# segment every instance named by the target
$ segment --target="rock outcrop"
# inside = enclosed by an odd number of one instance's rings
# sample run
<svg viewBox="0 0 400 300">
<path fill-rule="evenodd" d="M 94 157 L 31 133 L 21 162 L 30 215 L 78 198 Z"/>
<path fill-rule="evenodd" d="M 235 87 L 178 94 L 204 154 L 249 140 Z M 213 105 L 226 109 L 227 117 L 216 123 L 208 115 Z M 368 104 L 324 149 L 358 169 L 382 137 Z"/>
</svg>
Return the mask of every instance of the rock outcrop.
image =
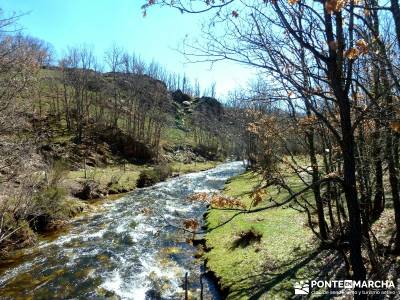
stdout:
<svg viewBox="0 0 400 300">
<path fill-rule="evenodd" d="M 219 117 L 223 114 L 223 109 L 222 105 L 217 99 L 210 97 L 203 96 L 203 97 L 196 99 L 197 104 L 195 107 L 195 111 L 199 112 L 207 116 L 208 115 L 213 115 Z"/>
<path fill-rule="evenodd" d="M 183 104 L 185 101 L 190 102 L 192 101 L 192 98 L 188 95 L 184 93 L 179 89 L 172 93 L 172 97 L 173 101 L 174 101 L 180 104 Z"/>
</svg>

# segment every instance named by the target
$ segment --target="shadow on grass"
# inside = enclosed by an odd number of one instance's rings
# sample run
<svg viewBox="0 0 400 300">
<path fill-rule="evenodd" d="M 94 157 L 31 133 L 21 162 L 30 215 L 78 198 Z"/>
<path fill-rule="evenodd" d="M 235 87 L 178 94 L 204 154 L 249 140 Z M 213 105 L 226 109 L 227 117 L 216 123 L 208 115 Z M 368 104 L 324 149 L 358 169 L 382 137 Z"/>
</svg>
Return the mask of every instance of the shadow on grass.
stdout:
<svg viewBox="0 0 400 300">
<path fill-rule="evenodd" d="M 245 231 L 240 233 L 239 237 L 235 240 L 233 242 L 231 247 L 230 248 L 231 251 L 236 249 L 239 248 L 245 248 L 252 244 L 261 242 L 262 234 L 253 229 L 249 229 L 251 230 Z"/>
<path fill-rule="evenodd" d="M 234 299 L 238 299 L 247 298 L 252 300 L 261 299 L 303 299 L 295 297 L 294 292 L 293 283 L 302 280 L 311 280 L 316 279 L 321 280 L 325 280 L 336 276 L 342 272 L 342 263 L 340 257 L 329 252 L 318 249 L 311 252 L 295 255 L 296 257 L 281 264 L 274 267 L 266 266 L 264 271 L 258 274 L 242 277 L 231 285 L 239 285 L 243 287 L 236 289 L 229 295 Z M 318 268 L 321 264 L 324 268 Z M 323 296 L 318 299 L 325 299 Z M 316 262 L 318 266 L 314 265 Z"/>
</svg>

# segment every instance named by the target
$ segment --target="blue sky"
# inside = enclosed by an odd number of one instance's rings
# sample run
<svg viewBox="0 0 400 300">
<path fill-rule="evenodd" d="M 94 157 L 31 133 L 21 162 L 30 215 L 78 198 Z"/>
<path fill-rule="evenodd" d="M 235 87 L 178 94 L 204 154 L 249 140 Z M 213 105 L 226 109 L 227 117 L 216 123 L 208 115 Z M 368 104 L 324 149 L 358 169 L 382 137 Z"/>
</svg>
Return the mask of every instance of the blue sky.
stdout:
<svg viewBox="0 0 400 300">
<path fill-rule="evenodd" d="M 199 36 L 201 20 L 205 16 L 184 14 L 168 8 L 152 8 L 146 17 L 142 16 L 141 7 L 143 0 L 3 0 L 1 7 L 6 13 L 14 12 L 19 13 L 30 12 L 19 21 L 26 33 L 50 42 L 55 48 L 57 55 L 61 55 L 68 46 L 77 46 L 85 44 L 94 48 L 98 58 L 104 57 L 103 53 L 115 43 L 129 52 L 135 52 L 147 61 L 155 60 L 173 72 L 185 73 L 192 79 L 198 79 L 202 87 L 208 87 L 214 80 L 217 84 L 217 93 L 221 98 L 230 90 L 246 85 L 252 74 L 247 68 L 230 62 L 223 62 L 216 64 L 210 71 L 210 64 L 206 63 L 196 64 L 186 64 L 184 56 L 174 49 L 181 48 L 183 39 L 187 36 Z"/>
</svg>

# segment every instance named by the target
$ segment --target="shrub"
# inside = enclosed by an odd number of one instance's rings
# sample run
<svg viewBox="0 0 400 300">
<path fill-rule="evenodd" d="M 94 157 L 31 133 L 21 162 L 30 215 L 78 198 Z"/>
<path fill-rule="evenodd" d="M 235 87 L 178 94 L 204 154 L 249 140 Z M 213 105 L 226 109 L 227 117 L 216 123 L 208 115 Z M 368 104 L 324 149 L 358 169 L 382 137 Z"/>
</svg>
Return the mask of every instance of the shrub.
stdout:
<svg viewBox="0 0 400 300">
<path fill-rule="evenodd" d="M 91 128 L 91 135 L 100 142 L 104 142 L 108 144 L 110 148 L 114 155 L 119 155 L 127 161 L 137 163 L 144 163 L 151 162 L 156 160 L 156 151 L 152 146 L 139 141 L 125 133 L 119 128 L 107 127 L 100 125 L 96 125 Z"/>
<path fill-rule="evenodd" d="M 194 149 L 194 151 L 196 154 L 201 156 L 207 159 L 208 160 L 216 161 L 217 160 L 222 160 L 224 159 L 224 155 L 223 154 L 218 147 L 218 145 L 212 145 L 198 144 Z"/>
<path fill-rule="evenodd" d="M 54 224 L 59 221 L 66 220 L 69 216 L 69 207 L 65 203 L 67 192 L 62 186 L 62 182 L 65 177 L 68 167 L 66 163 L 62 161 L 54 161 L 44 173 L 36 174 L 32 174 L 31 176 L 21 177 L 19 185 L 11 192 L 9 196 L 0 202 L 0 249 L 8 249 L 22 247 L 33 244 L 36 240 L 36 236 L 35 232 L 42 232 L 48 230 L 50 225 Z"/>
<path fill-rule="evenodd" d="M 63 160 L 56 160 L 58 161 L 54 161 L 50 167 L 50 169 L 46 172 L 47 176 L 47 184 L 50 186 L 55 187 L 53 186 L 58 186 L 63 179 L 67 176 L 69 168 L 69 166 L 67 162 Z"/>
<path fill-rule="evenodd" d="M 150 186 L 160 181 L 160 180 L 157 173 L 152 169 L 150 170 L 144 170 L 140 173 L 136 186 L 140 188 Z"/>
<path fill-rule="evenodd" d="M 169 177 L 170 177 L 172 173 L 172 169 L 170 165 L 166 164 L 160 164 L 162 165 L 158 165 L 151 169 L 144 170 L 141 172 L 137 181 L 137 187 L 141 188 L 142 187 L 147 187 L 153 185 L 157 183 L 165 180 Z"/>
<path fill-rule="evenodd" d="M 0 241 L 0 255 L 7 253 L 8 249 L 13 247 L 20 248 L 34 244 L 36 241 L 36 236 L 30 227 L 28 222 L 25 220 L 20 220 L 16 219 L 11 213 L 6 212 L 1 214 Z"/>
<path fill-rule="evenodd" d="M 159 164 L 161 165 L 157 165 L 154 169 L 159 175 L 160 177 L 160 181 L 164 181 L 165 180 L 169 177 L 171 176 L 172 172 L 172 167 L 168 164 Z"/>
<path fill-rule="evenodd" d="M 49 224 L 55 220 L 63 217 L 60 212 L 62 204 L 67 194 L 66 190 L 64 188 L 55 186 L 48 186 L 39 192 L 33 197 L 32 206 L 30 210 L 30 214 L 28 216 L 29 223 L 32 229 L 37 232 L 42 232 L 47 230 Z"/>
<path fill-rule="evenodd" d="M 108 183 L 107 182 L 107 187 L 112 187 L 110 186 L 116 185 L 118 184 L 121 178 L 121 177 L 122 176 L 112 175 Z"/>
<path fill-rule="evenodd" d="M 82 189 L 76 193 L 75 194 L 76 197 L 82 200 L 89 200 L 93 199 L 102 198 L 103 196 L 103 192 L 101 188 L 100 189 L 100 185 L 97 181 L 91 180 L 87 180 L 83 182 L 83 184 Z"/>
<path fill-rule="evenodd" d="M 67 218 L 61 212 L 62 205 L 67 195 L 67 190 L 61 185 L 68 171 L 68 164 L 64 161 L 60 160 L 58 161 L 54 161 L 45 172 L 45 178 L 44 182 L 40 182 L 37 187 L 37 189 L 31 196 L 28 209 L 25 211 L 26 215 L 21 217 L 27 219 L 30 226 L 34 231 L 39 232 L 46 231 L 49 224 L 56 220 Z"/>
</svg>

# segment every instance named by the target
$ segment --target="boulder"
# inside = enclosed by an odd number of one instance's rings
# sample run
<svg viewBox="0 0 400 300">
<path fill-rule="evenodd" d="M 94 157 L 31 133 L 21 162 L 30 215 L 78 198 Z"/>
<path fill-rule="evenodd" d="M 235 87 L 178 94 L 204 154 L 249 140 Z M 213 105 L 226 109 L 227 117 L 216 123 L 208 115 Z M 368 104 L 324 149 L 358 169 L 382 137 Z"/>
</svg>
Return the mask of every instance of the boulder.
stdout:
<svg viewBox="0 0 400 300">
<path fill-rule="evenodd" d="M 209 115 L 211 114 L 218 117 L 222 115 L 223 111 L 223 108 L 221 103 L 216 99 L 211 97 L 207 97 L 203 96 L 203 97 L 197 99 L 197 104 L 195 110 L 199 112 L 206 114 L 204 115 Z"/>
</svg>

